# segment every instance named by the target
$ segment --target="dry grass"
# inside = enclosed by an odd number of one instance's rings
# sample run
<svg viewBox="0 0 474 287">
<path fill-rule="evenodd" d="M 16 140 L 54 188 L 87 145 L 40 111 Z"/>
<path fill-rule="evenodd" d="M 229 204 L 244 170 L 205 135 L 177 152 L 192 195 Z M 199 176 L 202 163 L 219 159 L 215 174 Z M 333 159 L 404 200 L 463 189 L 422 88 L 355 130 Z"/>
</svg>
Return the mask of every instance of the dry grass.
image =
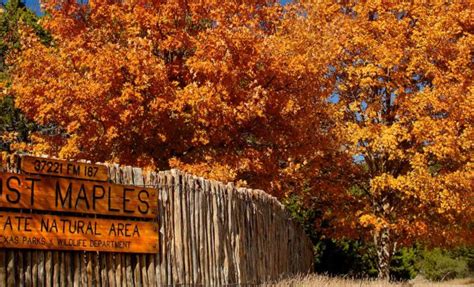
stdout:
<svg viewBox="0 0 474 287">
<path fill-rule="evenodd" d="M 412 281 L 410 286 L 419 287 L 437 286 L 441 286 L 448 287 L 446 286 L 455 287 L 461 287 L 474 286 L 474 278 L 467 278 L 463 279 L 455 279 L 447 281 L 441 282 L 431 282 L 426 280 L 422 281 L 418 281 L 414 280 Z"/>
<path fill-rule="evenodd" d="M 399 283 L 390 283 L 385 281 L 365 279 L 362 280 L 338 277 L 334 277 L 311 274 L 313 275 L 297 276 L 283 280 L 276 283 L 268 284 L 268 286 L 299 286 L 303 287 L 307 286 L 316 287 L 358 287 L 362 286 L 379 287 L 396 287 L 394 286 L 406 287 L 410 286 L 415 287 L 441 286 L 448 287 L 446 286 L 461 287 L 474 286 L 474 278 L 466 279 L 459 279 L 443 282 L 431 282 L 426 280 L 418 279 L 407 282 Z"/>
</svg>

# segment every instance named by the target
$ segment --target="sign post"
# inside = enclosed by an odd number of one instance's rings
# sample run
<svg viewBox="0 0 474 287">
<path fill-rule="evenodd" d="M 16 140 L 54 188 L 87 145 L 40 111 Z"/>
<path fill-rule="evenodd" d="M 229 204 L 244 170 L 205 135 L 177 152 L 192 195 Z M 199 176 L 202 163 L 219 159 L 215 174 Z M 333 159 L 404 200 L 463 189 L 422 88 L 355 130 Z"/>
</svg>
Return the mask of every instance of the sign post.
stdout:
<svg viewBox="0 0 474 287">
<path fill-rule="evenodd" d="M 148 222 L 91 218 L 18 213 L 8 212 L 0 212 L 0 248 L 27 248 L 36 249 L 69 250 L 98 251 L 132 253 L 156 253 L 158 244 L 157 225 L 153 222 Z"/>
<path fill-rule="evenodd" d="M 23 156 L 21 170 L 24 174 L 6 173 L 0 172 L 0 248 L 21 248 L 63 250 L 74 250 L 137 253 L 158 253 L 158 228 L 156 223 L 157 213 L 157 193 L 155 189 L 136 186 L 121 185 L 108 182 L 108 171 L 107 166 Z M 10 209 L 33 211 L 32 213 L 14 212 Z"/>
</svg>

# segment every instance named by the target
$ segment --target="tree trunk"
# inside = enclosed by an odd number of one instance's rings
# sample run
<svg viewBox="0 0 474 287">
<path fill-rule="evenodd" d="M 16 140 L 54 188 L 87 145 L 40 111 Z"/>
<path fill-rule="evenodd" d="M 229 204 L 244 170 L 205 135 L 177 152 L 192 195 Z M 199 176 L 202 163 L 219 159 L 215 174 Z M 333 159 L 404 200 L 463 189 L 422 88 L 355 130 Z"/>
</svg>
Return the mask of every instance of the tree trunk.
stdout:
<svg viewBox="0 0 474 287">
<path fill-rule="evenodd" d="M 377 253 L 378 260 L 377 264 L 378 272 L 378 278 L 384 280 L 390 280 L 390 265 L 392 257 L 395 251 L 395 245 L 391 239 L 390 230 L 385 227 L 374 233 L 374 241 Z"/>
</svg>

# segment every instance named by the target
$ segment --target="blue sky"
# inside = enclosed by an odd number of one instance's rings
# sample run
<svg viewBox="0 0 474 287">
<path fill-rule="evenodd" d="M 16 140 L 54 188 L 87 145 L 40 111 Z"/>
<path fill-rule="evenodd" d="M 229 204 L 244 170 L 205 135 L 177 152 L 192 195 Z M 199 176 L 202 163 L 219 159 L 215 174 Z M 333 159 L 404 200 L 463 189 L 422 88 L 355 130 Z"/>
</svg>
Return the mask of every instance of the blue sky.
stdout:
<svg viewBox="0 0 474 287">
<path fill-rule="evenodd" d="M 38 14 L 40 13 L 40 9 L 39 0 L 26 0 L 25 2 L 27 6 L 31 9 L 37 14 Z"/>
<path fill-rule="evenodd" d="M 40 13 L 40 9 L 39 0 L 24 0 L 24 1 L 29 8 L 33 10 L 36 14 Z M 5 3 L 8 1 L 6 0 L 0 0 L 0 3 Z"/>
<path fill-rule="evenodd" d="M 25 2 L 27 6 L 38 14 L 40 11 L 40 9 L 39 0 L 26 0 Z"/>
<path fill-rule="evenodd" d="M 40 14 L 40 9 L 39 0 L 24 0 L 27 6 L 35 12 L 36 14 Z M 283 5 L 291 1 L 292 0 L 280 0 L 280 4 L 281 2 Z M 8 0 L 0 0 L 1 3 L 4 3 Z"/>
</svg>

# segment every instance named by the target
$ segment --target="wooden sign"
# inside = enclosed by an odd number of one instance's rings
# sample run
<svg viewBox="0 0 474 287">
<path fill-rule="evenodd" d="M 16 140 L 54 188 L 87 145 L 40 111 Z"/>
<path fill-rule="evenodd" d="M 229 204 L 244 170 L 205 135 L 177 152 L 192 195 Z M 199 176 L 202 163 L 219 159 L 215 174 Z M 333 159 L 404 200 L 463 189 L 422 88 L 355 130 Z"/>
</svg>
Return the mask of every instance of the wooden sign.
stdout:
<svg viewBox="0 0 474 287">
<path fill-rule="evenodd" d="M 5 212 L 0 212 L 0 248 L 17 248 L 63 250 L 76 250 L 133 253 L 158 253 L 158 233 L 156 223 L 150 222 L 129 221 L 59 216 Z"/>
<path fill-rule="evenodd" d="M 27 156 L 21 156 L 21 170 L 24 172 L 34 174 L 40 174 L 72 178 L 89 179 L 89 180 L 106 181 L 108 180 L 108 169 L 106 166 L 102 165 L 74 162 L 70 161 Z"/>
<path fill-rule="evenodd" d="M 0 172 L 0 207 L 26 209 L 67 212 L 94 214 L 147 218 L 155 218 L 157 211 L 157 194 L 155 189 L 132 186 L 121 185 L 104 182 L 96 182 L 74 179 L 45 176 L 30 175 L 32 176 Z"/>
</svg>

